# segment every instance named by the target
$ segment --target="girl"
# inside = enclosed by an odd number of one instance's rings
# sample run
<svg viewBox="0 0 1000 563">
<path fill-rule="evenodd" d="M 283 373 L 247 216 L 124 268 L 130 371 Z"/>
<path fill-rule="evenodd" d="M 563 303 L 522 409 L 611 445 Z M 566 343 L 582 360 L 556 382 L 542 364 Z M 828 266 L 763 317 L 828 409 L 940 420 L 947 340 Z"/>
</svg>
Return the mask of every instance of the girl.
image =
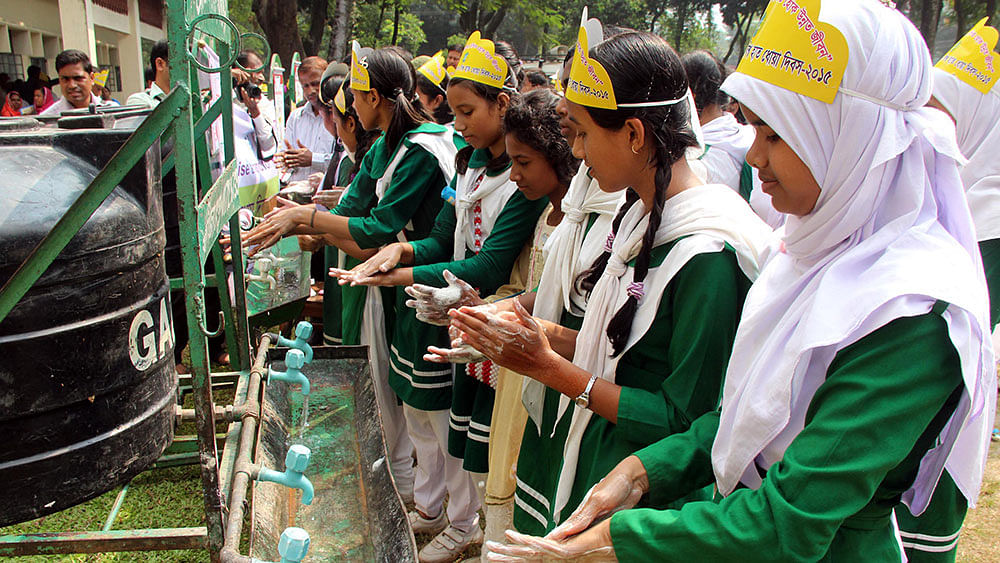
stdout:
<svg viewBox="0 0 1000 563">
<path fill-rule="evenodd" d="M 959 148 L 969 161 L 960 171 L 971 211 L 985 272 L 990 304 L 990 327 L 995 328 L 1000 319 L 1000 164 L 995 155 L 1000 138 L 1000 130 L 996 126 L 1000 113 L 1000 94 L 995 84 L 984 93 L 964 80 L 969 74 L 957 69 L 945 57 L 934 69 L 933 97 L 928 105 L 944 110 L 955 122 Z M 895 511 L 908 560 L 913 562 L 938 561 L 955 561 L 958 538 L 967 509 L 966 499 L 956 487 L 947 472 L 937 487 L 931 504 L 920 518 L 915 518 L 906 506 L 900 505 Z M 978 47 L 963 51 L 967 54 L 963 58 L 961 47 L 968 43 L 973 44 L 984 28 L 977 26 L 952 49 L 967 67 L 984 66 L 967 55 L 981 56 Z"/>
<path fill-rule="evenodd" d="M 984 279 L 956 162 L 960 157 L 944 115 L 922 107 L 931 97 L 931 60 L 919 31 L 901 14 L 875 1 L 840 0 L 832 2 L 771 3 L 753 45 L 814 65 L 823 64 L 797 15 L 822 23 L 829 61 L 846 61 L 823 88 L 767 71 L 769 65 L 749 55 L 723 87 L 738 100 L 757 135 L 747 160 L 758 169 L 776 208 L 789 214 L 781 240 L 749 294 L 729 364 L 721 410 L 696 420 L 688 432 L 666 439 L 627 458 L 600 484 L 566 524 L 546 539 L 511 536 L 520 546 L 492 545 L 492 560 L 509 561 L 545 553 L 560 559 L 598 552 L 624 560 L 689 561 L 900 561 L 901 553 L 890 513 L 901 497 L 920 514 L 945 466 L 967 498 L 975 500 L 983 470 L 996 389 Z M 648 503 L 658 507 L 714 480 L 723 498 L 688 504 L 679 510 L 626 510 L 648 492 Z"/>
<path fill-rule="evenodd" d="M 17 117 L 21 116 L 22 100 L 20 93 L 15 90 L 11 90 L 6 96 L 6 98 L 2 108 L 0 108 L 0 115 L 7 117 Z"/>
<path fill-rule="evenodd" d="M 510 281 L 486 301 L 500 299 L 525 291 L 530 292 L 538 285 L 544 266 L 543 250 L 553 231 L 565 218 L 562 203 L 578 163 L 561 134 L 557 106 L 558 97 L 549 89 L 541 89 L 529 93 L 512 105 L 505 115 L 506 150 L 512 162 L 510 177 L 529 201 L 548 198 L 549 203 L 533 229 L 534 235 L 514 265 Z M 515 484 L 514 471 L 527 414 L 521 403 L 522 375 L 508 370 L 500 370 L 497 377 L 489 443 L 489 470 L 485 490 L 486 539 L 500 539 L 504 531 L 512 526 Z M 476 305 L 483 302 L 468 284 L 450 280 L 449 288 L 441 289 L 420 285 L 408 286 L 407 293 L 415 298 L 406 304 L 417 309 L 419 318 L 433 324 L 448 324 L 447 310 L 455 306 L 455 299 L 447 299 L 449 292 L 467 304 Z M 468 361 L 471 349 L 441 350 L 431 346 L 429 359 L 461 363 Z M 447 301 L 448 307 L 442 307 L 441 301 Z"/>
<path fill-rule="evenodd" d="M 46 86 L 37 86 L 34 90 L 33 94 L 34 100 L 34 113 L 39 114 L 56 102 L 53 92 Z"/>
<path fill-rule="evenodd" d="M 724 184 L 739 192 L 745 199 L 749 198 L 751 184 L 750 179 L 750 167 L 745 162 L 745 155 L 753 140 L 753 132 L 749 127 L 739 124 L 733 115 L 722 110 L 720 103 L 726 101 L 726 96 L 718 91 L 727 74 L 725 66 L 710 51 L 700 50 L 683 55 L 682 60 L 696 104 L 706 149 L 701 158 L 708 171 L 707 182 Z"/>
<path fill-rule="evenodd" d="M 703 184 L 690 170 L 684 153 L 696 143 L 687 103 L 687 81 L 678 57 L 662 39 L 649 33 L 627 32 L 600 43 L 600 22 L 585 19 L 579 44 L 598 43 L 590 57 L 585 49 L 576 53 L 567 90 L 569 114 L 576 128 L 575 155 L 583 157 L 604 191 L 629 191 L 597 260 L 578 282 L 590 296 L 581 324 L 562 331 L 543 331 L 516 303 L 517 320 L 465 308 L 450 312 L 463 340 L 497 362 L 546 385 L 540 426 L 529 421 L 520 447 L 534 462 L 518 464 L 515 527 L 538 535 L 554 528 L 606 471 L 636 449 L 665 436 L 686 430 L 692 420 L 716 406 L 726 359 L 747 290 L 756 273 L 757 250 L 769 231 L 729 187 Z M 572 324 L 572 317 L 564 314 L 562 322 Z"/>
<path fill-rule="evenodd" d="M 454 181 L 455 205 L 445 204 L 428 239 L 391 245 L 342 278 L 353 283 L 401 286 L 414 284 L 444 285 L 443 272 L 447 269 L 488 296 L 509 279 L 510 268 L 532 233 L 524 225 L 534 225 L 547 201 L 529 201 L 510 180 L 510 160 L 505 151 L 503 118 L 518 88 L 505 55 L 510 53 L 479 37 L 478 31 L 472 35 L 447 89 L 448 102 L 456 115 L 455 128 L 471 146 L 459 151 Z M 483 541 L 478 522 L 479 499 L 470 472 L 485 473 L 493 397 L 493 388 L 466 375 L 460 365 L 452 383 L 452 370 L 423 359 L 428 346 L 440 346 L 447 342 L 446 330 L 418 322 L 415 316 L 399 317 L 397 333 L 408 337 L 393 342 L 391 383 L 403 401 L 410 435 L 417 448 L 418 472 L 439 483 L 443 472 L 450 497 L 446 514 L 450 524 L 419 552 L 421 561 L 451 560 L 469 545 Z M 446 526 L 441 488 L 435 502 L 423 505 L 419 500 L 410 520 L 415 532 L 434 532 Z M 489 366 L 483 366 L 480 377 L 489 377 Z"/>
<path fill-rule="evenodd" d="M 354 110 L 362 128 L 383 133 L 368 150 L 346 196 L 331 213 L 319 213 L 315 206 L 288 206 L 271 214 L 248 235 L 245 245 L 261 245 L 254 252 L 271 245 L 285 234 L 325 234 L 333 244 L 355 258 L 368 258 L 380 247 L 396 240 L 419 240 L 427 235 L 441 206 L 440 193 L 453 169 L 455 149 L 450 130 L 431 122 L 415 98 L 415 73 L 408 61 L 391 51 L 364 49 L 354 42 L 350 84 Z M 367 291 L 359 341 L 368 347 L 393 475 L 401 495 L 406 501 L 411 489 L 418 505 L 436 494 L 433 483 L 414 482 L 412 451 L 401 409 L 389 383 L 389 354 L 395 309 L 404 309 L 401 298 L 406 296 L 391 289 L 372 288 Z"/>
<path fill-rule="evenodd" d="M 417 94 L 423 106 L 430 112 L 437 123 L 444 125 L 451 125 L 454 120 L 454 116 L 448 103 L 446 87 L 450 77 L 445 69 L 443 56 L 436 54 L 430 58 L 417 69 Z"/>
</svg>

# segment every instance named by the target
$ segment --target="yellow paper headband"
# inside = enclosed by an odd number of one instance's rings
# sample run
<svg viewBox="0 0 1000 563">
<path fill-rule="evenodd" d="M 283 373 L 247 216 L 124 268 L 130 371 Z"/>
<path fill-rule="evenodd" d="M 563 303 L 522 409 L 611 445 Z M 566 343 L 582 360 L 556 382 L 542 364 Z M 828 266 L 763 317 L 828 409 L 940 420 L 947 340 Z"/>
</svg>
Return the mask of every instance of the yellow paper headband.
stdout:
<svg viewBox="0 0 1000 563">
<path fill-rule="evenodd" d="M 105 69 L 94 73 L 93 76 L 93 82 L 101 87 L 105 87 L 110 73 L 110 69 Z"/>
<path fill-rule="evenodd" d="M 367 67 L 367 56 L 375 51 L 370 48 L 362 48 L 356 40 L 352 42 L 352 50 L 350 74 L 350 87 L 356 90 L 363 91 L 371 91 L 371 82 L 369 73 Z"/>
<path fill-rule="evenodd" d="M 445 82 L 448 77 L 448 73 L 444 65 L 446 61 L 442 50 L 435 54 L 427 61 L 417 69 L 419 73 L 443 90 L 446 86 Z"/>
<path fill-rule="evenodd" d="M 588 19 L 588 8 L 584 7 L 568 81 L 565 94 L 567 100 L 589 107 L 614 110 L 621 108 L 640 107 L 651 107 L 673 105 L 686 100 L 686 95 L 678 99 L 627 103 L 617 103 L 612 83 L 608 73 L 602 64 L 589 56 L 590 46 L 603 43 L 603 29 L 600 21 L 595 18 Z"/>
<path fill-rule="evenodd" d="M 470 36 L 461 55 L 460 61 L 452 75 L 453 78 L 463 78 L 500 89 L 504 88 L 504 84 L 508 71 L 508 64 L 503 57 L 495 53 L 495 46 L 493 42 L 487 39 L 482 39 L 479 31 L 474 31 Z"/>
<path fill-rule="evenodd" d="M 342 116 L 347 114 L 346 99 L 345 94 L 343 88 L 339 88 L 334 98 L 333 103 Z"/>
<path fill-rule="evenodd" d="M 748 45 L 737 71 L 786 89 L 828 103 L 832 103 L 840 87 L 849 58 L 849 49 L 844 35 L 832 25 L 819 21 L 821 0 L 771 0 L 759 30 Z M 849 94 L 864 97 L 853 92 L 844 92 Z M 889 104 L 876 100 L 870 100 L 876 103 Z"/>
<path fill-rule="evenodd" d="M 1000 74 L 997 67 L 1000 62 L 999 57 L 994 51 L 998 41 L 998 30 L 986 25 L 987 18 L 983 18 L 961 39 L 948 52 L 935 66 L 953 75 L 983 93 L 988 93 L 995 85 Z"/>
</svg>

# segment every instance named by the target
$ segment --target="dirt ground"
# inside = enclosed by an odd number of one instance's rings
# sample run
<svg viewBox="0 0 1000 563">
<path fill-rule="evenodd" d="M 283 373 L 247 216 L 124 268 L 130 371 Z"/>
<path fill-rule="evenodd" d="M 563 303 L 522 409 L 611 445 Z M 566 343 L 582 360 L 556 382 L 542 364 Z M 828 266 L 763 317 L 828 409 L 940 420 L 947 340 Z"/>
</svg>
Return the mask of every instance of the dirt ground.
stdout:
<svg viewBox="0 0 1000 563">
<path fill-rule="evenodd" d="M 977 507 L 968 512 L 958 546 L 958 561 L 962 563 L 994 563 L 1000 560 L 1000 488 L 1000 442 L 992 442 L 980 498 Z"/>
</svg>

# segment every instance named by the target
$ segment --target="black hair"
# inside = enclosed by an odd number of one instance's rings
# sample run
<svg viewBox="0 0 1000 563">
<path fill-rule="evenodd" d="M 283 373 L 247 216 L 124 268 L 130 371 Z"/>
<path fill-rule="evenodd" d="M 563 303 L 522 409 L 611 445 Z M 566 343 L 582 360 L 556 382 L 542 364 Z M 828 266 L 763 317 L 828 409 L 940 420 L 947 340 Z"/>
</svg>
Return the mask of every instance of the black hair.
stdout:
<svg viewBox="0 0 1000 563">
<path fill-rule="evenodd" d="M 537 89 L 521 96 L 507 111 L 504 118 L 504 129 L 508 135 L 513 135 L 517 140 L 543 155 L 545 159 L 555 172 L 560 184 L 568 186 L 579 166 L 579 161 L 573 156 L 571 148 L 561 133 L 556 106 L 560 98 L 549 89 Z"/>
<path fill-rule="evenodd" d="M 457 44 L 452 44 L 447 46 L 446 51 L 450 52 L 452 51 L 456 51 L 460 53 L 464 50 L 464 45 L 455 43 Z"/>
<path fill-rule="evenodd" d="M 328 107 L 333 107 L 333 102 L 338 90 L 340 90 L 344 82 L 347 80 L 345 76 L 330 75 L 321 81 L 319 99 L 322 104 Z"/>
<path fill-rule="evenodd" d="M 55 59 L 55 64 L 57 72 L 66 66 L 74 64 L 80 64 L 85 72 L 94 72 L 94 68 L 88 55 L 81 51 L 74 49 L 68 49 L 59 53 Z"/>
<path fill-rule="evenodd" d="M 699 112 L 712 105 L 723 105 L 728 97 L 721 93 L 720 88 L 727 75 L 727 71 L 724 65 L 710 52 L 706 50 L 698 50 L 686 54 L 681 58 L 696 105 Z"/>
<path fill-rule="evenodd" d="M 393 104 L 392 118 L 386 132 L 386 147 L 390 154 L 394 151 L 405 134 L 422 123 L 431 122 L 431 118 L 416 97 L 416 73 L 411 63 L 392 49 L 383 48 L 374 51 L 367 56 L 367 69 L 369 73 L 371 89 L 377 92 L 389 102 Z"/>
<path fill-rule="evenodd" d="M 516 52 L 509 43 L 498 40 L 495 44 L 495 53 L 503 57 L 508 65 L 508 73 L 504 80 L 504 88 L 498 88 L 475 81 L 459 77 L 453 77 L 449 79 L 448 86 L 463 85 L 471 90 L 474 94 L 492 104 L 496 104 L 501 92 L 506 92 L 513 103 L 519 95 L 518 90 L 519 82 L 518 73 L 523 74 L 521 70 L 521 64 Z M 456 168 L 459 173 L 466 173 L 474 147 L 468 146 L 458 151 L 456 158 Z M 486 166 L 487 171 L 499 171 L 509 166 L 510 160 L 506 152 L 491 159 Z"/>
<path fill-rule="evenodd" d="M 398 55 L 406 61 L 412 66 L 412 61 L 414 57 L 410 51 L 399 45 L 390 45 L 383 47 L 384 50 L 392 52 Z"/>
<path fill-rule="evenodd" d="M 165 40 L 160 40 L 154 43 L 150 51 L 150 57 L 149 59 L 150 67 L 153 71 L 155 77 L 156 65 L 156 59 L 162 59 L 166 62 L 169 62 L 168 47 L 168 42 Z"/>
<path fill-rule="evenodd" d="M 146 68 L 144 71 L 144 78 L 147 83 L 151 83 L 155 81 L 155 69 L 151 68 Z"/>
<path fill-rule="evenodd" d="M 422 74 L 417 73 L 417 90 L 431 98 L 438 96 L 442 96 L 443 100 L 433 111 L 432 116 L 435 122 L 442 124 L 446 124 L 454 121 L 454 115 L 447 101 L 447 93 L 445 88 L 435 83 Z M 447 82 L 443 81 L 446 87 Z"/>
<path fill-rule="evenodd" d="M 589 56 L 607 69 L 618 104 L 680 99 L 686 95 L 688 85 L 684 68 L 676 53 L 664 39 L 651 33 L 634 31 L 620 34 L 593 47 Z M 656 169 L 654 200 L 640 250 L 635 260 L 633 280 L 641 284 L 648 273 L 655 235 L 660 225 L 666 191 L 672 179 L 672 165 L 684 157 L 687 148 L 697 146 L 697 140 L 690 124 L 691 117 L 688 104 L 681 102 L 669 105 L 611 110 L 585 107 L 590 117 L 601 128 L 619 130 L 629 118 L 640 119 L 653 147 L 650 164 Z M 631 295 L 608 324 L 607 333 L 616 356 L 622 350 L 630 335 L 633 319 L 638 307 L 638 299 Z M 610 252 L 606 250 L 578 280 L 579 287 L 586 292 L 591 291 L 608 264 Z M 634 190 L 628 189 L 625 204 L 621 207 L 612 224 L 612 236 L 616 233 L 625 214 L 639 198 Z"/>
<path fill-rule="evenodd" d="M 550 80 L 547 74 L 543 71 L 539 69 L 531 69 L 524 72 L 524 82 L 528 83 L 536 87 L 550 87 Z"/>
<path fill-rule="evenodd" d="M 40 77 L 41 73 L 41 68 L 36 65 L 29 65 L 26 71 L 27 78 L 30 80 L 36 80 Z"/>
<path fill-rule="evenodd" d="M 342 79 L 340 87 L 344 94 L 345 105 L 346 111 L 342 112 L 334 104 L 330 110 L 336 112 L 342 121 L 352 119 L 355 123 L 355 134 L 357 141 L 357 146 L 355 151 L 354 162 L 351 172 L 352 178 L 360 170 L 362 159 L 379 136 L 380 132 L 376 130 L 369 131 L 361 127 L 360 121 L 353 106 L 354 95 L 350 87 L 350 81 L 346 79 Z"/>
<path fill-rule="evenodd" d="M 254 69 L 250 65 L 249 60 L 249 56 L 253 55 L 259 59 L 266 64 L 266 61 L 263 61 L 260 56 L 255 50 L 251 49 L 246 49 L 241 51 L 237 54 L 236 61 L 239 65 L 245 69 Z"/>
</svg>

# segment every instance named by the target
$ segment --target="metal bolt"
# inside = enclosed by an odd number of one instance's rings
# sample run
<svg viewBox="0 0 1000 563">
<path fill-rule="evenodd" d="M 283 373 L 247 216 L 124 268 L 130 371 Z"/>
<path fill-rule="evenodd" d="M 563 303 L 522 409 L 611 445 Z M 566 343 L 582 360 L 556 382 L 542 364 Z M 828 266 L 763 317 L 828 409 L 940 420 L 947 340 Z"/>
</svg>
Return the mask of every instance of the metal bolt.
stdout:
<svg viewBox="0 0 1000 563">
<path fill-rule="evenodd" d="M 310 537 L 307 531 L 298 527 L 289 527 L 284 530 L 280 537 L 278 547 L 278 553 L 285 561 L 298 562 L 305 558 L 310 544 Z"/>
<path fill-rule="evenodd" d="M 295 335 L 303 340 L 309 340 L 312 334 L 313 330 L 313 326 L 307 321 L 300 321 L 297 325 L 295 331 Z"/>
<path fill-rule="evenodd" d="M 290 349 L 286 354 L 285 359 L 286 369 L 291 369 L 300 370 L 305 364 L 305 356 L 303 352 L 297 349 Z"/>
<path fill-rule="evenodd" d="M 296 444 L 290 447 L 286 455 L 285 461 L 286 471 L 292 471 L 302 473 L 306 470 L 311 456 L 311 450 L 305 446 Z"/>
</svg>

